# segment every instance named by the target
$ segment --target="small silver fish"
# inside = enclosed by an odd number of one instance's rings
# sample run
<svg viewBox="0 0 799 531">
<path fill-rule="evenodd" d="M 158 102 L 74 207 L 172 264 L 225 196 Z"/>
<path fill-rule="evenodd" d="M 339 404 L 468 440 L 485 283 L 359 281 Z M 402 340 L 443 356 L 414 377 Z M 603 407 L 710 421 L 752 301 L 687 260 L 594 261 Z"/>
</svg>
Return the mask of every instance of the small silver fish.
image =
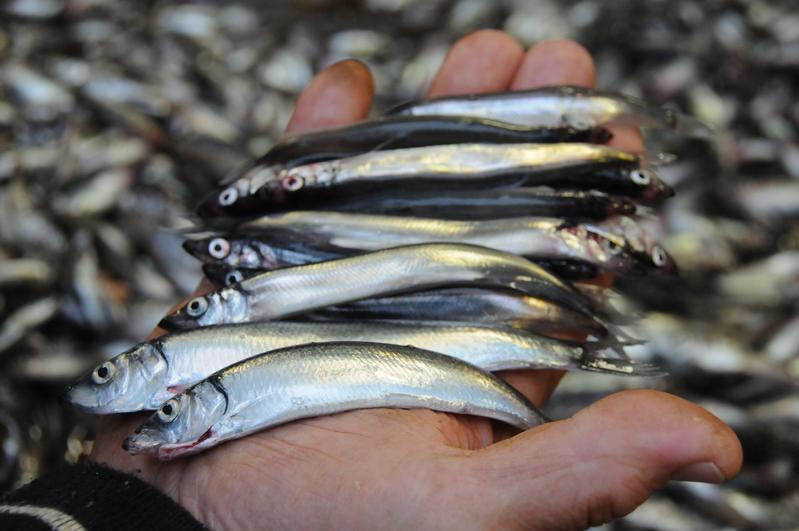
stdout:
<svg viewBox="0 0 799 531">
<path fill-rule="evenodd" d="M 496 327 L 500 325 L 550 337 L 577 337 L 592 336 L 604 338 L 611 332 L 605 326 L 586 315 L 542 299 L 511 292 L 502 292 L 471 288 L 450 288 L 369 299 L 339 306 L 333 306 L 312 313 L 307 316 L 317 320 L 379 320 L 452 321 Z"/>
<path fill-rule="evenodd" d="M 241 231 L 259 233 L 267 243 L 275 229 L 284 229 L 295 232 L 310 248 L 319 242 L 338 248 L 362 251 L 374 250 L 403 245 L 438 242 L 463 243 L 483 246 L 533 259 L 568 259 L 584 261 L 607 271 L 622 273 L 629 273 L 641 265 L 631 253 L 642 257 L 645 266 L 663 271 L 675 269 L 673 260 L 631 218 L 617 217 L 598 223 L 571 223 L 555 218 L 527 217 L 477 221 L 461 221 L 350 213 L 307 211 L 296 211 L 285 214 L 265 217 L 244 223 L 237 228 Z M 224 239 L 214 240 L 221 246 Z"/>
<path fill-rule="evenodd" d="M 451 357 L 411 347 L 369 343 L 344 342 L 305 345 L 283 349 L 252 358 L 222 370 L 161 405 L 157 412 L 123 443 L 123 448 L 133 454 L 146 453 L 164 460 L 201 451 L 223 442 L 294 420 L 368 408 L 424 408 L 447 412 L 482 416 L 503 421 L 521 429 L 531 428 L 548 420 L 524 396 L 500 379 L 469 364 Z"/>
<path fill-rule="evenodd" d="M 597 346 L 551 339 L 516 330 L 482 327 L 451 323 L 393 322 L 275 322 L 222 325 L 165 335 L 151 341 L 144 342 L 96 367 L 67 391 L 65 398 L 75 406 L 93 413 L 113 413 L 154 409 L 173 395 L 226 367 L 252 356 L 281 348 L 311 343 L 350 341 L 370 341 L 389 344 L 409 345 L 455 357 L 489 371 L 512 369 L 578 369 L 627 375 L 651 375 L 658 372 L 651 366 L 598 356 Z"/>
<path fill-rule="evenodd" d="M 301 165 L 289 168 L 269 164 L 256 166 L 218 194 L 218 206 L 233 216 L 250 214 L 254 211 L 266 213 L 321 207 L 383 187 L 393 186 L 422 191 L 436 191 L 475 187 L 539 186 L 544 185 L 562 189 L 592 189 L 648 201 L 656 201 L 673 195 L 673 190 L 650 169 L 641 168 L 643 161 L 638 154 L 595 144 L 571 143 L 537 144 L 533 143 L 509 144 L 466 143 L 369 152 L 361 155 Z M 244 206 L 253 200 L 259 204 L 257 209 Z M 239 213 L 236 205 L 242 205 Z"/>
<path fill-rule="evenodd" d="M 299 314 L 323 307 L 373 297 L 440 287 L 469 286 L 496 287 L 510 289 L 543 298 L 591 316 L 597 310 L 569 285 L 542 268 L 520 257 L 481 247 L 458 244 L 424 244 L 399 247 L 352 257 L 275 270 L 243 280 L 239 283 L 193 299 L 181 308 L 161 321 L 160 326 L 168 330 L 186 329 L 215 324 L 268 320 Z"/>
<path fill-rule="evenodd" d="M 654 127 L 671 130 L 684 135 L 708 139 L 715 135 L 710 127 L 696 118 L 674 110 L 651 106 L 642 100 L 627 95 L 574 86 L 555 86 L 521 91 L 485 93 L 473 95 L 444 97 L 402 104 L 387 113 L 416 116 L 431 115 L 445 116 L 454 115 L 486 118 L 516 124 L 540 127 L 569 126 L 579 130 L 610 124 L 621 124 L 639 127 Z"/>
</svg>

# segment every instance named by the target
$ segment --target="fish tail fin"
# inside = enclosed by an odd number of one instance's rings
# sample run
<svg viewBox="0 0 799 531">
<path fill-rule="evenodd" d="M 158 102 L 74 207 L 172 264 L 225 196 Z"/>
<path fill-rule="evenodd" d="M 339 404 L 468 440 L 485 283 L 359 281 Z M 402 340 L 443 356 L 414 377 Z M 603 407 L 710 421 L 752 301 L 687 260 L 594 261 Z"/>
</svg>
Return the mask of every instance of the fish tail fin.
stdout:
<svg viewBox="0 0 799 531">
<path fill-rule="evenodd" d="M 656 364 L 642 363 L 631 360 L 627 361 L 613 358 L 598 356 L 591 356 L 579 361 L 579 367 L 583 370 L 617 375 L 647 377 L 664 377 L 669 374 Z"/>
<path fill-rule="evenodd" d="M 713 140 L 716 136 L 715 130 L 708 124 L 697 118 L 682 112 L 665 107 L 662 111 L 663 121 L 674 131 L 680 134 L 691 137 L 708 140 Z"/>
<path fill-rule="evenodd" d="M 669 374 L 656 364 L 644 363 L 631 360 L 624 347 L 644 343 L 640 340 L 629 341 L 620 339 L 616 336 L 610 335 L 597 341 L 588 342 L 583 344 L 583 353 L 579 360 L 579 367 L 584 370 L 622 375 L 635 376 L 661 377 Z"/>
</svg>

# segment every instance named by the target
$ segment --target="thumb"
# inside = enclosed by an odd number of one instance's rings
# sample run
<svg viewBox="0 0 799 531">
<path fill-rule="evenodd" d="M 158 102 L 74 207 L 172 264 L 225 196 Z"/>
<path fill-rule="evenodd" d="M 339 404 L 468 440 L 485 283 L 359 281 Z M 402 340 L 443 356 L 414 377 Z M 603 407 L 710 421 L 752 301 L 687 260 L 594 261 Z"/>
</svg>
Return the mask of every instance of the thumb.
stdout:
<svg viewBox="0 0 799 531">
<path fill-rule="evenodd" d="M 570 419 L 550 423 L 479 451 L 471 458 L 467 475 L 472 481 L 462 483 L 480 503 L 479 507 L 492 507 L 488 527 L 539 529 L 581 529 L 607 522 L 630 512 L 671 479 L 719 483 L 738 473 L 742 459 L 741 445 L 732 430 L 707 411 L 684 400 L 665 393 L 652 391 L 628 391 L 614 394 L 581 411 Z"/>
</svg>

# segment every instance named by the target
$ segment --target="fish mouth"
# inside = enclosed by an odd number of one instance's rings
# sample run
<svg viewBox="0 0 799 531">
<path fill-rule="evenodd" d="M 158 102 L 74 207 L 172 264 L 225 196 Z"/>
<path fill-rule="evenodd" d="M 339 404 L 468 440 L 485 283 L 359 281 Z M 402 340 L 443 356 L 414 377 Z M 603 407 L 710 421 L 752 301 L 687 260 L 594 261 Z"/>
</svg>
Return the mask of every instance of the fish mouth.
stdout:
<svg viewBox="0 0 799 531">
<path fill-rule="evenodd" d="M 194 453 L 207 445 L 202 444 L 212 436 L 212 428 L 210 428 L 201 436 L 197 440 L 186 443 L 167 443 L 160 439 L 148 433 L 150 430 L 140 428 L 139 430 L 125 439 L 122 444 L 123 449 L 132 455 L 145 454 L 151 455 L 163 461 L 170 460 L 183 455 Z"/>
<path fill-rule="evenodd" d="M 114 411 L 107 411 L 108 403 L 101 404 L 98 400 L 96 394 L 91 389 L 87 389 L 79 384 L 68 387 L 59 398 L 61 402 L 69 405 L 81 411 L 95 414 L 99 413 L 103 414 L 108 413 L 113 413 Z"/>
<path fill-rule="evenodd" d="M 192 256 L 202 261 L 207 261 L 204 251 L 207 245 L 206 240 L 202 239 L 193 240 L 191 239 L 187 239 L 182 242 L 182 246 L 185 251 Z"/>
<path fill-rule="evenodd" d="M 176 312 L 163 318 L 158 324 L 159 327 L 170 332 L 191 329 L 199 327 L 199 324 L 196 319 L 189 316 L 179 309 Z"/>
<path fill-rule="evenodd" d="M 149 429 L 138 428 L 134 433 L 126 438 L 122 443 L 122 449 L 132 455 L 136 455 L 144 453 L 153 455 L 157 455 L 166 444 L 161 438 L 155 437 L 151 434 Z"/>
</svg>

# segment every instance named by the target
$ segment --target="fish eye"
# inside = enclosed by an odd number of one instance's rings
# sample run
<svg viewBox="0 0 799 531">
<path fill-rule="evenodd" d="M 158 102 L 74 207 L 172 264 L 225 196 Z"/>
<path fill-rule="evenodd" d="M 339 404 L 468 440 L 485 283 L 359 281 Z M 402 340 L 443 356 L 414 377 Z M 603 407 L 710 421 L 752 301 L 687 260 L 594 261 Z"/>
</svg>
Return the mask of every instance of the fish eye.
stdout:
<svg viewBox="0 0 799 531">
<path fill-rule="evenodd" d="M 229 187 L 220 193 L 218 200 L 221 206 L 229 206 L 233 204 L 238 198 L 238 194 L 237 190 L 233 187 Z"/>
<path fill-rule="evenodd" d="M 651 183 L 651 176 L 649 172 L 645 170 L 641 169 L 636 169 L 631 172 L 630 175 L 631 180 L 637 184 L 642 185 L 647 185 Z"/>
<path fill-rule="evenodd" d="M 239 270 L 229 271 L 225 277 L 225 284 L 228 286 L 241 282 L 243 279 L 243 275 Z"/>
<path fill-rule="evenodd" d="M 664 250 L 660 246 L 656 246 L 652 249 L 651 256 L 654 266 L 660 267 L 666 264 L 667 260 L 667 256 Z"/>
<path fill-rule="evenodd" d="M 92 374 L 91 378 L 94 383 L 99 385 L 107 383 L 114 375 L 116 371 L 116 369 L 113 363 L 109 361 L 107 361 L 96 367 Z"/>
<path fill-rule="evenodd" d="M 179 409 L 179 403 L 177 399 L 173 398 L 162 404 L 157 413 L 158 419 L 163 423 L 169 423 L 173 421 L 177 416 Z"/>
<path fill-rule="evenodd" d="M 211 256 L 218 259 L 223 259 L 229 255 L 230 249 L 230 244 L 226 239 L 222 238 L 214 238 L 209 242 L 208 251 Z"/>
<path fill-rule="evenodd" d="M 302 178 L 295 175 L 289 175 L 282 180 L 282 187 L 287 191 L 296 191 L 302 188 L 304 183 Z"/>
<path fill-rule="evenodd" d="M 189 316 L 194 317 L 198 317 L 204 314 L 208 307 L 208 303 L 205 297 L 197 297 L 189 302 L 186 307 L 186 312 Z"/>
</svg>

